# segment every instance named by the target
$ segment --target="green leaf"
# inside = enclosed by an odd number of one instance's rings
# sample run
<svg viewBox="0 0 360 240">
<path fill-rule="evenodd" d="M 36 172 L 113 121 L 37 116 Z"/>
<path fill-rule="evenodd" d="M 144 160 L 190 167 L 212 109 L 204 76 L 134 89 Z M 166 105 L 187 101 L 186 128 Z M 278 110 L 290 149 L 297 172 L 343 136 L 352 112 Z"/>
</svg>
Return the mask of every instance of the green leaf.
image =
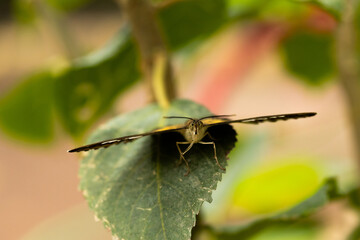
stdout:
<svg viewBox="0 0 360 240">
<path fill-rule="evenodd" d="M 272 0 L 271 1 L 265 0 L 226 0 L 228 7 L 230 15 L 234 18 L 240 19 L 246 17 L 256 18 L 256 20 L 262 19 L 266 21 L 274 21 L 274 19 L 280 19 L 283 21 L 289 21 L 289 19 L 293 19 L 302 15 L 306 12 L 306 7 L 304 4 L 300 4 L 296 1 Z"/>
<path fill-rule="evenodd" d="M 354 21 L 355 39 L 356 39 L 355 46 L 358 58 L 359 60 L 360 58 L 360 3 L 358 0 L 357 4 L 355 4 L 356 9 L 354 15 Z"/>
<path fill-rule="evenodd" d="M 305 82 L 312 85 L 319 85 L 327 81 L 333 73 L 334 67 L 335 69 L 333 47 L 334 42 L 331 35 L 319 34 L 306 31 L 297 31 L 297 32 L 285 39 L 282 45 L 282 51 L 285 64 L 289 71 L 296 75 Z"/>
<path fill-rule="evenodd" d="M 174 51 L 195 40 L 208 36 L 217 30 L 228 21 L 226 1 L 220 0 L 201 0 L 193 1 L 185 0 L 173 3 L 162 9 L 159 13 L 159 17 L 164 33 L 164 38 L 166 39 L 170 49 Z"/>
<path fill-rule="evenodd" d="M 80 8 L 81 7 L 94 0 L 45 0 L 50 6 L 56 9 L 63 11 L 69 11 Z"/>
<path fill-rule="evenodd" d="M 79 136 L 85 132 L 95 121 L 111 107 L 117 96 L 137 81 L 140 75 L 137 65 L 138 61 L 138 57 L 133 43 L 129 37 L 128 32 L 121 32 L 104 48 L 97 52 L 86 57 L 77 60 L 67 69 L 59 74 L 56 78 L 55 86 L 57 108 L 61 120 L 66 130 L 74 136 Z"/>
<path fill-rule="evenodd" d="M 249 239 L 253 240 L 301 240 L 318 239 L 319 233 L 319 224 L 314 221 L 303 221 L 300 223 L 283 223 L 271 226 L 265 229 Z"/>
<path fill-rule="evenodd" d="M 120 239 L 190 239 L 191 230 L 195 223 L 195 219 L 204 201 L 212 202 L 211 194 L 221 179 L 223 171 L 216 165 L 212 145 L 195 144 L 186 156 L 190 166 L 191 171 L 188 176 L 184 176 L 186 169 L 184 164 L 177 167 L 176 163 L 179 159 L 179 153 L 176 147 L 176 141 L 185 141 L 179 133 L 172 133 L 156 136 L 148 136 L 132 142 L 94 151 L 89 151 L 82 161 L 80 169 L 80 188 L 87 200 L 90 207 L 96 215 L 113 234 Z M 89 139 L 89 143 L 105 139 L 146 132 L 162 126 L 179 123 L 179 119 L 164 119 L 163 116 L 184 116 L 199 117 L 208 115 L 211 113 L 203 107 L 189 101 L 179 100 L 172 103 L 169 109 L 165 110 L 156 105 L 150 105 L 137 111 L 115 118 L 96 131 Z M 221 165 L 226 167 L 226 155 L 233 147 L 236 140 L 234 131 L 230 125 L 219 126 L 208 129 L 216 142 L 217 155 Z M 181 123 L 185 119 L 180 119 Z"/>
<path fill-rule="evenodd" d="M 51 76 L 48 72 L 42 72 L 30 76 L 30 77 L 21 83 L 6 95 L 0 99 L 0 126 L 3 131 L 14 137 L 30 141 L 43 142 L 49 141 L 53 136 L 53 121 L 52 117 L 53 95 L 53 80 Z"/>
<path fill-rule="evenodd" d="M 282 163 L 272 163 L 272 166 L 266 166 L 266 164 L 262 164 L 262 169 L 250 170 L 244 175 L 245 179 L 239 182 L 233 191 L 233 204 L 240 207 L 248 212 L 260 214 L 268 213 L 283 210 L 290 207 L 311 195 L 318 188 L 321 183 L 319 171 L 315 167 L 306 162 L 304 157 L 291 158 L 285 159 L 290 161 L 282 160 Z"/>
<path fill-rule="evenodd" d="M 297 0 L 300 2 L 311 3 L 315 4 L 331 14 L 335 17 L 339 19 L 341 17 L 344 7 L 345 1 L 341 0 Z"/>
<path fill-rule="evenodd" d="M 356 240 L 360 239 L 360 225 L 356 226 L 356 227 L 348 237 L 347 240 Z"/>
<path fill-rule="evenodd" d="M 320 208 L 324 206 L 331 201 L 338 198 L 339 194 L 337 188 L 335 179 L 331 178 L 325 181 L 323 186 L 318 189 L 312 196 L 290 209 L 277 215 L 261 218 L 240 226 L 222 227 L 212 229 L 219 238 L 223 240 L 238 239 L 245 239 L 256 234 L 262 230 L 268 227 L 279 224 L 295 222 L 304 217 L 308 216 L 316 211 Z"/>
<path fill-rule="evenodd" d="M 36 4 L 32 1 L 24 0 L 13 0 L 12 3 L 12 10 L 16 20 L 21 23 L 24 24 L 31 24 L 35 21 L 36 17 L 36 12 L 34 4 Z"/>
</svg>

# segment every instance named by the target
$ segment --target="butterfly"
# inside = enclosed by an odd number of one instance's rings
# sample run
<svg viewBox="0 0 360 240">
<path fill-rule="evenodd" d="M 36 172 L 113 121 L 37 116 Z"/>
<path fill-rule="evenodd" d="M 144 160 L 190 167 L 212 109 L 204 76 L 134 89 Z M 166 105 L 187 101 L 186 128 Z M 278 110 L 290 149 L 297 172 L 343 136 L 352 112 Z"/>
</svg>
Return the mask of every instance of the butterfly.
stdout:
<svg viewBox="0 0 360 240">
<path fill-rule="evenodd" d="M 68 152 L 78 152 L 91 150 L 93 149 L 106 148 L 112 145 L 129 142 L 140 138 L 146 136 L 160 134 L 170 132 L 179 132 L 183 136 L 185 141 L 176 142 L 176 146 L 179 152 L 180 156 L 178 164 L 179 166 L 183 161 L 186 165 L 187 171 L 185 175 L 190 174 L 190 168 L 188 163 L 184 156 L 192 147 L 195 143 L 213 145 L 214 157 L 219 168 L 225 170 L 220 164 L 217 157 L 214 139 L 207 130 L 209 127 L 234 123 L 258 124 L 264 122 L 274 122 L 282 120 L 305 118 L 315 116 L 316 112 L 304 112 L 302 113 L 296 113 L 272 115 L 263 116 L 241 119 L 237 119 L 233 120 L 228 118 L 234 115 L 213 115 L 200 118 L 195 118 L 180 116 L 167 116 L 163 118 L 172 119 L 188 119 L 183 124 L 171 125 L 148 132 L 139 134 L 131 135 L 105 140 L 93 143 L 69 150 Z M 189 145 L 184 151 L 181 150 L 180 145 Z M 213 141 L 202 141 L 206 135 Z"/>
</svg>

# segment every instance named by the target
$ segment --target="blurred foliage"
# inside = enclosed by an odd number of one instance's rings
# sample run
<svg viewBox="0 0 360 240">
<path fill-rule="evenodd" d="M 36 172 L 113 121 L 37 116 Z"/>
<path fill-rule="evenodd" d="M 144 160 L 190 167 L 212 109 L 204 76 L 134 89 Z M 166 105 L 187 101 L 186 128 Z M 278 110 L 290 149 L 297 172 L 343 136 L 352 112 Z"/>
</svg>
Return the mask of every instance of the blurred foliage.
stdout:
<svg viewBox="0 0 360 240">
<path fill-rule="evenodd" d="M 358 3 L 357 6 L 355 13 L 354 26 L 356 37 L 357 40 L 356 45 L 358 56 L 360 59 L 360 3 Z"/>
<path fill-rule="evenodd" d="M 39 142 L 47 142 L 52 139 L 53 133 L 53 114 L 52 110 L 53 100 L 53 80 L 50 73 L 45 71 L 34 74 L 26 79 L 19 85 L 9 92 L 10 93 L 0 99 L 0 126 L 4 131 L 17 138 Z"/>
<path fill-rule="evenodd" d="M 318 187 L 321 180 L 318 171 L 312 166 L 298 160 L 291 159 L 287 159 L 285 164 L 278 166 L 273 163 L 270 169 L 265 167 L 252 174 L 248 173 L 244 180 L 236 184 L 236 188 L 233 194 L 233 204 L 234 208 L 238 207 L 252 213 L 261 214 L 277 211 L 288 208 L 311 195 Z M 266 188 L 262 187 L 266 185 Z"/>
<path fill-rule="evenodd" d="M 55 9 L 62 11 L 69 11 L 77 9 L 95 0 L 44 0 L 47 4 Z"/>
<path fill-rule="evenodd" d="M 338 199 L 341 196 L 337 188 L 337 184 L 335 179 L 330 178 L 311 196 L 307 199 L 303 201 L 286 211 L 272 216 L 267 216 L 261 217 L 249 223 L 246 223 L 242 225 L 232 226 L 213 227 L 209 226 L 210 230 L 214 231 L 214 235 L 218 236 L 218 239 L 226 240 L 241 239 L 246 239 L 257 234 L 264 229 L 282 224 L 294 223 L 300 219 L 308 216 L 327 204 L 331 201 Z"/>
<path fill-rule="evenodd" d="M 358 225 L 348 237 L 347 240 L 359 240 L 360 238 L 360 225 Z"/>
<path fill-rule="evenodd" d="M 277 20 L 283 21 L 287 19 L 295 19 L 298 17 L 302 16 L 306 13 L 308 9 L 307 5 L 297 3 L 296 1 L 272 0 L 273 1 L 263 0 L 227 0 L 228 12 L 231 17 L 235 19 L 240 20 L 249 18 L 259 20 L 268 20 L 272 21 Z"/>
<path fill-rule="evenodd" d="M 100 117 L 109 110 L 117 96 L 123 92 L 140 78 L 140 72 L 138 68 L 138 58 L 133 41 L 129 37 L 128 31 L 123 31 L 118 34 L 106 47 L 97 52 L 83 58 L 78 59 L 65 69 L 55 76 L 55 93 L 56 105 L 59 116 L 66 130 L 74 136 L 79 136 L 95 122 Z"/>
<path fill-rule="evenodd" d="M 330 78 L 331 74 L 333 74 L 335 69 L 333 48 L 334 40 L 332 36 L 328 34 L 323 34 L 307 31 L 298 30 L 283 41 L 282 50 L 285 66 L 294 74 L 298 76 L 307 83 L 314 85 L 320 85 Z"/>
<path fill-rule="evenodd" d="M 33 24 L 36 18 L 36 9 L 34 1 L 26 0 L 13 0 L 12 3 L 13 14 L 15 18 L 19 23 L 24 24 Z"/>
<path fill-rule="evenodd" d="M 353 206 L 354 207 L 359 209 L 360 211 L 360 188 L 355 188 L 354 190 L 350 192 L 349 196 L 349 200 L 350 202 Z"/>
<path fill-rule="evenodd" d="M 208 36 L 223 25 L 228 19 L 227 15 L 226 2 L 222 0 L 214 0 L 210 1 L 206 0 L 199 0 L 195 1 L 179 1 L 164 8 L 159 11 L 159 18 L 164 32 L 164 36 L 171 50 L 178 50 L 185 45 L 192 41 Z"/>
<path fill-rule="evenodd" d="M 50 98 L 55 98 L 55 109 L 66 131 L 75 137 L 81 136 L 103 115 L 110 109 L 116 98 L 141 77 L 138 67 L 138 53 L 131 39 L 131 32 L 124 30 L 114 37 L 110 43 L 102 49 L 94 54 L 81 58 L 70 63 L 68 68 L 54 76 L 55 90 Z M 204 41 L 213 33 L 233 22 L 244 19 L 251 19 L 255 21 L 259 19 L 267 20 L 272 16 L 286 21 L 292 18 L 296 19 L 306 16 L 307 8 L 310 4 L 302 4 L 297 1 L 287 1 L 279 0 L 269 1 L 259 0 L 251 1 L 229 0 L 209 0 L 187 1 L 175 1 L 162 7 L 158 12 L 160 23 L 163 29 L 163 35 L 171 51 L 175 52 L 180 51 L 190 43 Z M 334 70 L 332 55 L 333 38 L 330 34 L 322 34 L 306 31 L 295 32 L 284 39 L 282 46 L 285 64 L 290 71 L 305 81 L 314 85 L 318 85 L 329 79 Z M 33 1 L 15 0 L 15 13 L 24 21 L 32 21 L 34 12 Z M 65 11 L 83 6 L 90 2 L 89 0 L 68 1 L 48 0 L 39 2 Z M 16 132 L 21 136 L 22 128 L 16 129 L 16 125 L 6 125 L 5 128 L 12 127 L 4 132 Z M 330 4 L 331 9 L 338 9 L 336 4 Z M 17 106 L 21 109 L 26 106 Z"/>
<path fill-rule="evenodd" d="M 250 238 L 252 240 L 303 240 L 316 239 L 319 231 L 316 222 L 307 222 L 305 223 L 296 223 L 298 224 L 290 223 L 284 223 L 273 226 L 266 228 L 261 232 L 257 234 Z"/>
<path fill-rule="evenodd" d="M 139 79 L 140 75 L 138 68 L 138 53 L 131 39 L 129 31 L 125 29 L 113 38 L 113 40 L 102 49 L 91 55 L 78 59 L 71 63 L 69 67 L 54 75 L 55 87 L 55 91 L 50 91 L 56 96 L 51 96 L 56 100 L 55 109 L 66 131 L 75 137 L 82 136 L 87 129 L 97 120 L 110 109 L 115 99 L 126 89 L 133 84 Z M 209 3 L 206 1 L 180 1 L 163 8 L 159 13 L 159 17 L 164 27 L 165 37 L 168 41 L 169 45 L 172 50 L 178 50 L 183 46 L 192 41 L 202 39 L 217 30 L 226 21 L 225 16 L 226 7 L 223 1 L 216 1 Z M 14 128 L 9 131 L 17 132 L 21 136 L 21 129 L 8 125 Z M 181 16 L 186 13 L 188 21 L 182 26 L 183 19 Z M 18 105 L 19 113 L 26 105 Z M 79 4 L 84 1 L 78 1 Z M 178 19 L 182 19 L 181 23 Z"/>
<path fill-rule="evenodd" d="M 345 1 L 341 0 L 298 0 L 299 2 L 312 3 L 318 6 L 334 16 L 338 19 L 342 18 L 341 17 L 342 12 L 344 8 Z"/>
</svg>

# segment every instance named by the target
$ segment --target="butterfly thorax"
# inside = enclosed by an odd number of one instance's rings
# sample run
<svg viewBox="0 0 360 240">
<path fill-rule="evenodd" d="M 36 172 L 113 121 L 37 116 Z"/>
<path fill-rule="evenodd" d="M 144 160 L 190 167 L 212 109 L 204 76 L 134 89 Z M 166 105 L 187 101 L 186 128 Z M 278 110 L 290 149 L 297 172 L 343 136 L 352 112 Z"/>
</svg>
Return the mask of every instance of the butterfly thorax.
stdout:
<svg viewBox="0 0 360 240">
<path fill-rule="evenodd" d="M 202 121 L 197 119 L 191 119 L 186 122 L 186 127 L 185 129 L 181 131 L 181 133 L 188 142 L 193 142 L 195 143 L 200 142 L 205 135 L 207 130 L 207 129 L 206 125 L 205 127 Z"/>
</svg>

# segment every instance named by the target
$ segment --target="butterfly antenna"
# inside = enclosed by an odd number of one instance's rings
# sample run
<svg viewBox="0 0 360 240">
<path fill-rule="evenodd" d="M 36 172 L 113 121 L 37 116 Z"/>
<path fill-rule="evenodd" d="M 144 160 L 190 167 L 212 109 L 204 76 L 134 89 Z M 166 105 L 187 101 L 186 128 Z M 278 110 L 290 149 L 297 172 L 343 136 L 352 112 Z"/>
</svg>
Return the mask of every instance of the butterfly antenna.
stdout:
<svg viewBox="0 0 360 240">
<path fill-rule="evenodd" d="M 236 115 L 234 114 L 230 115 L 215 115 L 207 116 L 199 119 L 202 120 L 210 118 L 223 118 L 232 117 Z"/>
<path fill-rule="evenodd" d="M 173 119 L 173 118 L 186 119 L 193 120 L 193 118 L 181 116 L 165 116 L 162 118 Z"/>
</svg>

